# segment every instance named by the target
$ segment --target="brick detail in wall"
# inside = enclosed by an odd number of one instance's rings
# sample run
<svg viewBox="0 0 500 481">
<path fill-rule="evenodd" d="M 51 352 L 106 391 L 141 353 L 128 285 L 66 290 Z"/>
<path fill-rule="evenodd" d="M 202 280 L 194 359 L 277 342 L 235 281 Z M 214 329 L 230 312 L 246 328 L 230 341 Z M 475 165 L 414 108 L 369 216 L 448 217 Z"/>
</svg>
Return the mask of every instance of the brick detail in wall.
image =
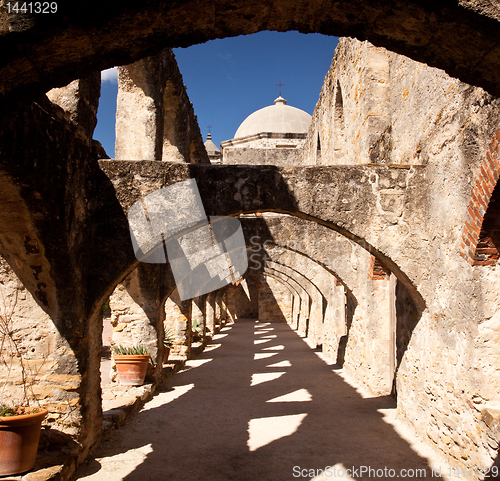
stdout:
<svg viewBox="0 0 500 481">
<path fill-rule="evenodd" d="M 390 275 L 390 270 L 386 268 L 372 255 L 370 257 L 370 263 L 369 267 L 368 278 L 372 280 L 388 280 Z"/>
<path fill-rule="evenodd" d="M 491 265 L 496 263 L 499 257 L 499 253 L 490 236 L 483 229 L 483 223 L 487 209 L 491 199 L 492 194 L 500 175 L 500 129 L 496 133 L 488 147 L 486 155 L 480 168 L 480 172 L 475 184 L 468 207 L 467 218 L 463 231 L 460 255 L 472 265 Z"/>
</svg>

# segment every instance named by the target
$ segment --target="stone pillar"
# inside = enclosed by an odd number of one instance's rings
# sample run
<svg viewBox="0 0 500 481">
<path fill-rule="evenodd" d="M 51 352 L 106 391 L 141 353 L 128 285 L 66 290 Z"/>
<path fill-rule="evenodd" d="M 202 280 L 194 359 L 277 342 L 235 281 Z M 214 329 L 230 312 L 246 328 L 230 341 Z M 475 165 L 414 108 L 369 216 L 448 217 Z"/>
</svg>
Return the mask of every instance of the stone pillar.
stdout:
<svg viewBox="0 0 500 481">
<path fill-rule="evenodd" d="M 390 275 L 389 298 L 389 380 L 392 386 L 394 386 L 394 381 L 397 365 L 397 353 L 396 342 L 397 322 L 396 299 L 396 292 L 397 278 L 392 272 Z"/>
<path fill-rule="evenodd" d="M 126 160 L 161 160 L 162 130 L 162 90 L 160 82 L 160 64 L 157 56 L 143 59 L 130 65 L 118 67 L 118 88 L 116 122 L 115 158 Z"/>
<path fill-rule="evenodd" d="M 300 335 L 305 336 L 307 333 L 310 315 L 311 307 L 311 297 L 304 290 L 301 299 L 301 309 L 299 321 L 298 326 L 298 331 Z"/>
<path fill-rule="evenodd" d="M 338 357 L 339 344 L 342 336 L 346 335 L 345 302 L 345 294 L 344 287 L 340 282 L 336 281 L 331 284 L 327 312 L 325 316 L 325 328 L 324 335 L 323 352 L 329 357 L 336 360 Z"/>
<path fill-rule="evenodd" d="M 131 347 L 139 344 L 145 346 L 151 357 L 152 365 L 148 369 L 148 378 L 156 381 L 161 371 L 163 352 L 163 345 L 159 341 L 163 329 L 164 311 L 160 307 L 159 280 L 159 265 L 153 264 L 139 264 L 137 268 L 125 278 L 123 282 L 117 286 L 110 297 L 111 319 L 113 332 L 111 346 L 121 345 Z M 116 376 L 115 368 L 113 364 L 111 376 L 112 381 Z"/>
<path fill-rule="evenodd" d="M 209 162 L 194 111 L 188 97 L 172 49 L 166 49 L 158 54 L 126 66 L 118 67 L 118 92 L 117 103 L 115 159 L 132 160 L 156 160 L 190 162 Z"/>
<path fill-rule="evenodd" d="M 376 263 L 373 270 L 374 261 L 372 257 L 370 269 L 371 273 L 366 282 L 363 296 L 358 298 L 359 304 L 356 309 L 349 334 L 349 338 L 346 349 L 344 368 L 349 371 L 375 394 L 383 395 L 390 394 L 392 390 L 391 364 L 391 284 L 388 271 Z M 367 265 L 371 260 L 366 256 Z"/>
<path fill-rule="evenodd" d="M 192 300 L 180 301 L 176 288 L 165 303 L 165 326 L 173 332 L 174 340 L 170 353 L 170 359 L 175 360 L 185 360 L 189 358 L 191 351 L 192 337 L 191 318 Z"/>
<path fill-rule="evenodd" d="M 222 303 L 221 305 L 222 294 L 219 290 L 215 294 L 215 328 L 214 333 L 215 333 L 219 332 L 221 327 L 222 327 Z"/>
<path fill-rule="evenodd" d="M 86 137 L 87 145 L 91 145 L 93 135 L 97 122 L 97 114 L 99 103 L 101 79 L 100 72 L 96 72 L 84 78 L 76 80 L 64 87 L 52 89 L 46 94 L 50 101 L 63 109 L 67 114 L 72 123 L 78 126 L 80 130 Z"/>
<path fill-rule="evenodd" d="M 193 336 L 195 338 L 199 338 L 199 342 L 200 341 L 204 343 L 206 332 L 205 309 L 205 296 L 199 296 L 192 299 L 192 315 L 191 313 Z"/>
<path fill-rule="evenodd" d="M 236 292 L 237 288 L 234 286 L 229 286 L 227 290 L 226 288 L 225 295 L 225 302 L 226 308 L 231 315 L 232 318 L 235 319 L 239 317 L 237 313 L 237 307 Z"/>
<path fill-rule="evenodd" d="M 216 293 L 212 292 L 206 296 L 206 335 L 212 337 L 215 333 L 215 329 L 216 325 L 215 320 L 215 294 Z"/>
<path fill-rule="evenodd" d="M 292 317 L 291 327 L 294 329 L 298 329 L 299 319 L 300 319 L 301 303 L 301 298 L 299 294 L 294 292 L 293 296 L 293 300 Z"/>
<path fill-rule="evenodd" d="M 227 294 L 225 291 L 221 299 L 221 325 L 226 325 L 226 324 L 234 322 L 234 320 L 232 316 L 227 307 Z"/>
<path fill-rule="evenodd" d="M 323 344 L 323 313 L 325 300 L 319 290 L 313 288 L 311 294 L 311 304 L 308 329 L 307 332 L 307 339 L 309 344 L 313 349 Z"/>
</svg>

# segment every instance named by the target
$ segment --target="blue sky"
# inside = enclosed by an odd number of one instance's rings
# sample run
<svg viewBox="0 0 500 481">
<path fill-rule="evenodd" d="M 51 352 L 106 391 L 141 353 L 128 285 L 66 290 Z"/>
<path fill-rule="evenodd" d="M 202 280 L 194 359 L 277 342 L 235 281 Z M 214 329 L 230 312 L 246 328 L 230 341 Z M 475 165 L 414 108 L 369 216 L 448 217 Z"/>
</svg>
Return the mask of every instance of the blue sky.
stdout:
<svg viewBox="0 0 500 481">
<path fill-rule="evenodd" d="M 254 111 L 272 104 L 279 93 L 278 83 L 283 83 L 282 96 L 293 106 L 312 113 L 318 100 L 324 78 L 329 68 L 338 39 L 317 34 L 304 35 L 297 32 L 261 32 L 256 34 L 212 41 L 184 49 L 173 49 L 190 99 L 193 104 L 204 140 L 208 132 L 208 125 L 212 126 L 211 130 L 214 143 L 218 146 L 221 141 L 231 139 L 242 121 Z M 114 122 L 116 107 L 117 84 L 114 72 L 106 71 L 103 76 L 97 126 L 94 137 L 102 143 L 109 156 L 114 157 Z"/>
</svg>

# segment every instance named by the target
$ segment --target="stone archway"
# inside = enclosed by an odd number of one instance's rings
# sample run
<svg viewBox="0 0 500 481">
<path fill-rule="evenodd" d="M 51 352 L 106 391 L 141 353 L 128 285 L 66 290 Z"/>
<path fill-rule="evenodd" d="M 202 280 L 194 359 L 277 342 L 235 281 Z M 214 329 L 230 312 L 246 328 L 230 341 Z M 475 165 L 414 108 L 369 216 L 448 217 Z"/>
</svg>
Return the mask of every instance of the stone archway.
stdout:
<svg viewBox="0 0 500 481">
<path fill-rule="evenodd" d="M 291 4 L 283 0 L 277 3 L 241 0 L 230 5 L 223 1 L 209 2 L 185 2 L 175 6 L 166 1 L 143 4 L 115 1 L 103 5 L 96 1 L 86 3 L 85 8 L 65 2 L 58 2 L 58 13 L 35 18 L 30 15 L 10 13 L 3 6 L 0 50 L 8 53 L 0 66 L 0 94 L 3 98 L 30 88 L 33 93 L 42 93 L 52 87 L 65 85 L 86 72 L 130 63 L 167 47 L 186 46 L 212 39 L 252 33 L 263 30 L 314 32 L 328 35 L 356 37 L 443 69 L 469 83 L 481 86 L 498 95 L 500 82 L 500 35 L 498 27 L 499 11 L 492 5 L 485 6 L 476 2 L 440 2 L 431 4 L 416 0 L 394 2 L 389 9 L 385 2 L 359 1 L 354 5 L 348 0 L 327 3 L 298 0 Z"/>
</svg>

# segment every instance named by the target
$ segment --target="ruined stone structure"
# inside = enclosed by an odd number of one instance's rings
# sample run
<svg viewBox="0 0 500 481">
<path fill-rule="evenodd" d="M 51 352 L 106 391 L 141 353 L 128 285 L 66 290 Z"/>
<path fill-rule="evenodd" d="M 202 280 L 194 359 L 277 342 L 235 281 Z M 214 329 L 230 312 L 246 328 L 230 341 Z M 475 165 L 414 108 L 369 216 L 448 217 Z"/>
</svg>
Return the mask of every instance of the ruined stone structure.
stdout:
<svg viewBox="0 0 500 481">
<path fill-rule="evenodd" d="M 497 463 L 500 438 L 500 358 L 498 186 L 500 171 L 500 38 L 498 2 L 394 2 L 389 11 L 386 2 L 295 2 L 251 3 L 196 2 L 196 9 L 206 15 L 192 15 L 194 4 L 86 3 L 86 12 L 64 1 L 53 16 L 8 13 L 5 3 L 0 8 L 0 130 L 0 241 L 2 284 L 8 296 L 20 292 L 15 316 L 21 343 L 34 366 L 40 366 L 39 396 L 51 408 L 50 424 L 76 437 L 80 462 L 100 439 L 102 427 L 99 372 L 103 303 L 110 298 L 114 342 L 145 342 L 155 364 L 148 376 L 153 384 L 160 379 L 164 320 L 175 333 L 174 359 L 188 358 L 193 344 L 215 333 L 221 324 L 246 317 L 288 323 L 376 395 L 396 395 L 399 416 L 413 425 L 424 439 L 449 458 L 450 465 L 472 468 Z M 171 52 L 167 48 L 266 29 L 303 31 L 357 37 L 340 40 L 301 152 L 291 167 L 256 161 L 249 165 L 211 165 Z M 139 264 L 133 253 L 126 214 L 131 205 L 160 188 L 191 178 L 196 179 L 207 215 L 239 216 L 247 244 L 249 270 L 238 283 L 188 301 L 180 301 L 169 264 Z M 107 159 L 100 145 L 92 139 L 99 85 L 94 71 L 121 64 L 116 159 Z"/>
</svg>

